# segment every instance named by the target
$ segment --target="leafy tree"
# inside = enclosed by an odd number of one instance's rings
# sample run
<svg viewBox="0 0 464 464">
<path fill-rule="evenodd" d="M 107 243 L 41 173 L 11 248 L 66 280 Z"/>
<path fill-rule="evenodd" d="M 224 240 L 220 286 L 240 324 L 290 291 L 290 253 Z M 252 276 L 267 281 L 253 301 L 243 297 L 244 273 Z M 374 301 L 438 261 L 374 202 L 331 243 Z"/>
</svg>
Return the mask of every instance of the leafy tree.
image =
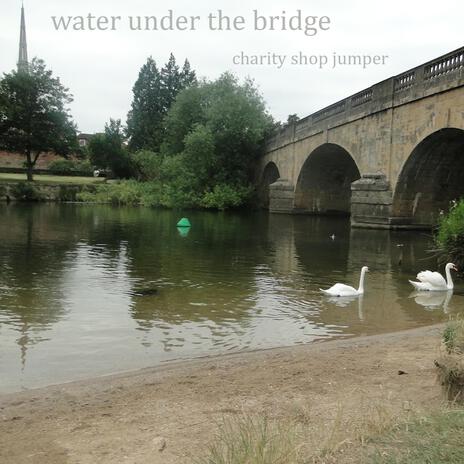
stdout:
<svg viewBox="0 0 464 464">
<path fill-rule="evenodd" d="M 0 148 L 10 151 L 20 153 L 25 156 L 28 182 L 33 180 L 33 170 L 40 155 L 46 152 L 53 152 L 59 155 L 65 156 L 78 149 L 75 126 L 71 119 L 67 105 L 73 101 L 69 90 L 62 85 L 59 78 L 53 77 L 52 72 L 46 69 L 45 63 L 41 60 L 34 58 L 27 71 L 14 71 L 4 75 L 0 82 Z"/>
<path fill-rule="evenodd" d="M 200 189 L 208 184 L 210 179 L 214 177 L 217 160 L 215 150 L 214 137 L 209 128 L 198 123 L 185 138 L 185 148 L 183 154 L 185 158 L 185 162 L 195 174 L 195 188 Z"/>
<path fill-rule="evenodd" d="M 110 119 L 110 122 L 105 125 L 105 132 L 102 134 L 97 134 L 90 139 L 88 149 L 91 161 L 96 167 L 104 169 L 109 169 L 118 177 L 126 178 L 131 176 L 133 172 L 132 162 L 124 145 L 124 131 L 120 120 Z"/>
<path fill-rule="evenodd" d="M 134 166 L 138 180 L 145 181 L 150 181 L 159 180 L 160 176 L 160 171 L 161 167 L 162 159 L 158 154 L 147 150 L 142 150 L 131 156 L 134 163 Z"/>
<path fill-rule="evenodd" d="M 176 99 L 176 104 L 172 106 L 165 120 L 166 132 L 161 150 L 162 155 L 171 155 L 182 152 L 185 147 L 185 137 L 192 129 L 197 124 L 202 124 L 206 123 L 206 115 L 203 106 L 203 101 L 205 100 L 203 88 L 202 87 L 193 87 L 186 91 L 181 92 Z"/>
<path fill-rule="evenodd" d="M 166 156 L 182 152 L 187 154 L 186 161 L 193 159 L 190 154 L 193 134 L 195 134 L 195 148 L 198 152 L 199 142 L 197 138 L 203 138 L 205 146 L 205 155 L 209 165 L 214 167 L 208 177 L 207 189 L 216 184 L 245 185 L 249 182 L 253 164 L 261 152 L 265 135 L 269 132 L 273 124 L 272 119 L 266 111 L 265 104 L 253 82 L 248 79 L 241 85 L 236 77 L 229 73 L 225 73 L 215 82 L 204 82 L 186 89 L 179 94 L 166 119 L 167 132 L 164 147 Z M 196 155 L 196 162 L 190 168 L 201 170 L 205 167 L 198 161 L 200 157 Z"/>
</svg>

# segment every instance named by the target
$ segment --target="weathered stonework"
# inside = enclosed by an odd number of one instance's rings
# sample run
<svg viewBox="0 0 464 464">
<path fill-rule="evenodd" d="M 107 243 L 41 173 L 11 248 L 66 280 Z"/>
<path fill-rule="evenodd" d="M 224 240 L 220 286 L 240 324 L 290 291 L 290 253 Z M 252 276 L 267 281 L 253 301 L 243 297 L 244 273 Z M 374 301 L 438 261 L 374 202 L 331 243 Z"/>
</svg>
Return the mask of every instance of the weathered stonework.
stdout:
<svg viewBox="0 0 464 464">
<path fill-rule="evenodd" d="M 275 182 L 269 186 L 269 211 L 276 213 L 289 213 L 293 212 L 294 196 L 294 186 L 290 183 L 284 179 L 280 179 Z"/>
<path fill-rule="evenodd" d="M 268 140 L 265 154 L 260 161 L 257 173 L 258 183 L 263 181 L 263 173 L 270 162 L 275 165 L 281 178 L 294 188 L 293 204 L 290 203 L 290 192 L 286 189 L 285 200 L 275 197 L 276 206 L 269 209 L 282 212 L 285 204 L 288 212 L 329 213 L 333 211 L 351 212 L 355 226 L 394 227 L 402 226 L 423 227 L 432 224 L 440 209 L 451 199 L 464 194 L 464 184 L 458 180 L 464 177 L 464 151 L 464 47 L 430 62 L 384 81 L 313 114 L 282 130 Z M 350 189 L 348 184 L 355 180 L 350 204 Z M 383 176 L 376 179 L 369 173 L 377 173 Z M 272 205 L 272 189 L 268 189 Z M 325 164 L 320 153 L 328 158 Z M 374 189 L 366 188 L 373 181 Z M 361 184 L 355 181 L 361 177 Z"/>
<path fill-rule="evenodd" d="M 393 197 L 389 182 L 386 180 L 386 176 L 382 174 L 364 174 L 362 178 L 356 181 L 351 184 L 351 220 L 353 226 L 361 226 L 369 224 L 380 227 L 389 227 L 390 221 Z"/>
</svg>

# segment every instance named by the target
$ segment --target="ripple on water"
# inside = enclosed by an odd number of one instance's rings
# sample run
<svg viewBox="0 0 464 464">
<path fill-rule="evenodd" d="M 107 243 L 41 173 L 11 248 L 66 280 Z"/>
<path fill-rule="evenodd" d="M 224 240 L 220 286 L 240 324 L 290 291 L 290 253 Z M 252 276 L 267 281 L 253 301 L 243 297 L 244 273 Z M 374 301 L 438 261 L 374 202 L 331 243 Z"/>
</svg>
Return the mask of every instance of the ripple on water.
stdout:
<svg viewBox="0 0 464 464">
<path fill-rule="evenodd" d="M 260 214 L 220 214 L 193 212 L 188 214 L 193 225 L 188 237 L 180 237 L 175 228 L 177 214 L 173 212 L 92 206 L 51 205 L 11 206 L 0 205 L 0 349 L 2 359 L 1 392 L 147 366 L 171 360 L 222 353 L 305 343 L 323 339 L 389 331 L 435 323 L 464 308 L 464 292 L 460 282 L 449 301 L 427 301 L 412 296 L 407 279 L 414 276 L 418 269 L 437 266 L 427 254 L 428 238 L 414 233 L 351 230 L 346 220 L 299 217 L 285 218 Z M 370 268 L 364 297 L 348 300 L 326 298 L 317 290 L 339 281 L 357 285 L 360 267 L 366 263 Z M 404 243 L 402 268 L 398 267 L 396 243 Z M 339 238 L 336 243 L 326 240 L 332 232 Z"/>
</svg>

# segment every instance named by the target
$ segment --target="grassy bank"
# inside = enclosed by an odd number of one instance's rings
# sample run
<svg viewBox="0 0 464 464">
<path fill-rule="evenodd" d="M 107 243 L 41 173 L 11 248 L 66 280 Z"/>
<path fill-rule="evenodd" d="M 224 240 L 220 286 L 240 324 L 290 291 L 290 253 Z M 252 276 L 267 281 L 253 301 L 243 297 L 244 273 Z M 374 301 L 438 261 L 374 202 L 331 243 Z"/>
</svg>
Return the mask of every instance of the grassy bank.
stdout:
<svg viewBox="0 0 464 464">
<path fill-rule="evenodd" d="M 464 462 L 464 409 L 445 408 L 426 415 L 414 414 L 403 417 L 394 416 L 386 404 L 379 404 L 370 408 L 364 415 L 356 419 L 357 425 L 352 429 L 344 427 L 343 412 L 342 408 L 330 427 L 318 429 L 311 425 L 310 410 L 296 410 L 293 421 L 272 420 L 265 417 L 244 416 L 227 420 L 219 425 L 217 434 L 209 449 L 208 456 L 198 461 L 198 464 L 297 464 L 322 463 L 329 464 L 356 463 L 361 462 L 367 464 L 428 464 L 449 463 L 458 464 Z"/>
<path fill-rule="evenodd" d="M 425 416 L 417 418 L 413 421 L 398 425 L 383 435 L 373 438 L 371 445 L 374 449 L 367 461 L 373 464 L 427 464 L 450 463 L 460 464 L 464 462 L 464 409 L 448 409 Z"/>
<path fill-rule="evenodd" d="M 367 464 L 427 464 L 450 463 L 456 464 L 464 462 L 464 410 L 460 402 L 464 388 L 464 354 L 464 322 L 460 317 L 449 321 L 442 333 L 441 344 L 441 356 L 435 361 L 438 383 L 442 385 L 444 394 L 442 404 L 417 408 L 411 400 L 404 403 L 402 409 L 392 407 L 391 399 L 379 397 L 376 401 L 365 404 L 363 400 L 359 405 L 355 416 L 347 412 L 347 405 L 341 402 L 329 421 L 324 425 L 314 417 L 310 405 L 295 404 L 289 407 L 286 414 L 281 417 L 243 414 L 233 417 L 229 417 L 218 424 L 217 434 L 211 443 L 208 452 L 199 464 L 306 464 L 311 463 L 344 464 L 361 462 Z"/>
<path fill-rule="evenodd" d="M 40 174 L 36 174 L 34 177 L 34 183 L 53 184 L 80 184 L 78 185 L 101 183 L 106 180 L 103 178 L 86 177 L 70 176 L 46 175 Z M 18 182 L 23 182 L 27 181 L 26 174 L 4 173 L 0 173 L 0 182 L 5 182 L 9 183 Z"/>
<path fill-rule="evenodd" d="M 133 180 L 122 180 L 117 182 L 101 184 L 90 190 L 81 192 L 78 196 L 78 201 L 93 203 L 108 203 L 118 205 L 173 208 L 201 208 L 223 210 L 243 206 L 250 202 L 252 195 L 252 187 L 232 187 L 228 185 L 216 185 L 212 190 L 196 193 L 190 189 L 188 185 L 174 182 L 148 181 L 144 182 Z"/>
</svg>

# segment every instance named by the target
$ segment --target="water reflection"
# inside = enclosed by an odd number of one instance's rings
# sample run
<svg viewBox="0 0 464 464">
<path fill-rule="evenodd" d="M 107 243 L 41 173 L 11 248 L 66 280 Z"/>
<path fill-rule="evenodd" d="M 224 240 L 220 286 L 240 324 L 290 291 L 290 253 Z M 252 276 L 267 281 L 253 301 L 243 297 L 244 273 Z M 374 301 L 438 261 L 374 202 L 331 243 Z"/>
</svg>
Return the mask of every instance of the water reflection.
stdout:
<svg viewBox="0 0 464 464">
<path fill-rule="evenodd" d="M 423 306 L 427 310 L 431 310 L 442 309 L 444 313 L 449 313 L 449 306 L 453 293 L 452 291 L 438 292 L 423 292 L 415 291 L 411 293 L 410 298 L 414 298 L 414 301 L 419 305 Z"/>
<path fill-rule="evenodd" d="M 11 390 L 145 366 L 172 359 L 309 342 L 321 338 L 383 332 L 437 322 L 464 307 L 462 295 L 410 295 L 409 278 L 425 267 L 435 268 L 434 258 L 428 252 L 430 237 L 413 233 L 350 229 L 348 221 L 333 218 L 297 217 L 256 213 L 232 214 L 189 212 L 192 227 L 187 235 L 178 233 L 176 212 L 75 205 L 0 205 L 0 390 Z M 365 296 L 345 299 L 324 297 L 318 290 L 339 281 L 357 283 L 362 265 L 369 265 Z"/>
</svg>

